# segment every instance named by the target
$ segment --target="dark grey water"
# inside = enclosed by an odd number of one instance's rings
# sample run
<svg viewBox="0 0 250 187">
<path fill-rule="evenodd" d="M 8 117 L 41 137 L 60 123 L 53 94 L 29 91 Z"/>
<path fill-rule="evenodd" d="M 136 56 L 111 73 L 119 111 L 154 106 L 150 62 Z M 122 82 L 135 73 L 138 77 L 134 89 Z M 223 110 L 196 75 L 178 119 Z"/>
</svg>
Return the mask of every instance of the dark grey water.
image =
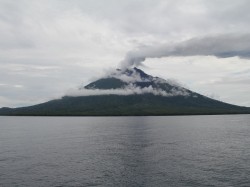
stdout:
<svg viewBox="0 0 250 187">
<path fill-rule="evenodd" d="M 225 186 L 250 187 L 250 115 L 230 115 L 226 116 L 199 116 L 165 117 L 0 117 L 0 187 L 25 186 L 32 186 L 36 187 L 43 186 L 126 186 L 130 187 L 137 186 L 170 186 L 182 187 Z"/>
</svg>

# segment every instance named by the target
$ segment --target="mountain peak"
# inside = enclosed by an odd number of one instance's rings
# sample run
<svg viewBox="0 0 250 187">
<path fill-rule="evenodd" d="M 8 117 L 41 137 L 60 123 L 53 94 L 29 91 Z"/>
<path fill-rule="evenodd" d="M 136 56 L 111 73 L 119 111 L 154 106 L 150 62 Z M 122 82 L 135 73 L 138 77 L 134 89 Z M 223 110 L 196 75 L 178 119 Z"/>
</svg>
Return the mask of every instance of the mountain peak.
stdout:
<svg viewBox="0 0 250 187">
<path fill-rule="evenodd" d="M 141 77 L 145 77 L 146 78 L 151 77 L 151 76 L 142 71 L 142 70 L 135 67 L 133 69 L 138 73 L 139 73 Z"/>
<path fill-rule="evenodd" d="M 97 116 L 103 116 L 107 115 L 111 116 L 118 115 L 166 115 L 213 114 L 250 113 L 250 108 L 236 106 L 211 99 L 170 82 L 147 74 L 137 68 L 129 68 L 131 69 L 119 70 L 119 69 L 112 73 L 87 85 L 76 92 L 66 95 L 60 99 L 53 100 L 32 106 L 10 109 L 12 108 L 4 108 L 0 109 L 0 115 L 52 115 Z"/>
<path fill-rule="evenodd" d="M 153 76 L 147 74 L 143 71 L 142 70 L 135 67 L 133 68 L 128 68 L 124 70 L 119 71 L 113 74 L 115 77 L 116 78 L 120 79 L 126 82 L 130 82 L 141 81 L 143 82 L 148 81 L 152 81 L 153 77 Z"/>
<path fill-rule="evenodd" d="M 116 95 L 118 93 L 120 94 L 124 92 L 124 94 L 128 93 L 133 94 L 143 94 L 148 93 L 156 95 L 169 96 L 184 96 L 186 97 L 191 95 L 193 96 L 197 96 L 197 94 L 177 84 L 172 81 L 167 81 L 163 79 L 146 74 L 145 72 L 138 68 L 134 67 L 134 68 L 121 69 L 117 69 L 113 72 L 83 87 L 83 89 L 92 90 L 99 90 L 99 95 L 102 90 L 108 90 L 108 93 Z"/>
</svg>

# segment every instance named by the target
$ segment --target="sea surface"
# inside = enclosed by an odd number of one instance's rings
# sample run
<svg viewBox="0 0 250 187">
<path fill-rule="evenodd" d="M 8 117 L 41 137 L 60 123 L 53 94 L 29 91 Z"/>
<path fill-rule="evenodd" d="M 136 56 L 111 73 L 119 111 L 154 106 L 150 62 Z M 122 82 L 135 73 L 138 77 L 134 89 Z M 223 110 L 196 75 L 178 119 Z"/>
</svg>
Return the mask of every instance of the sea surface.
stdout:
<svg viewBox="0 0 250 187">
<path fill-rule="evenodd" d="M 156 187 L 210 187 L 214 186 L 223 187 L 250 187 L 250 115 L 220 115 L 216 116 L 190 116 L 148 117 L 0 117 L 0 187 L 60 187 L 96 186 L 119 187 L 139 187 L 143 186 Z"/>
</svg>

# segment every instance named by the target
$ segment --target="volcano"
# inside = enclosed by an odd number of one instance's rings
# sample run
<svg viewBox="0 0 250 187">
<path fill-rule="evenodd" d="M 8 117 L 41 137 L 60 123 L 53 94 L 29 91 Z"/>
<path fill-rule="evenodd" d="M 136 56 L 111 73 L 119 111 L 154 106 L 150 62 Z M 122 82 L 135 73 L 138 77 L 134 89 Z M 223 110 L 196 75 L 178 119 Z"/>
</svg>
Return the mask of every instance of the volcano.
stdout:
<svg viewBox="0 0 250 187">
<path fill-rule="evenodd" d="M 87 85 L 82 85 L 77 92 L 69 94 L 59 99 L 49 101 L 44 103 L 26 107 L 16 108 L 7 108 L 5 107 L 0 109 L 0 115 L 16 115 L 39 116 L 131 116 L 164 115 L 196 115 L 219 114 L 241 114 L 250 113 L 250 108 L 233 105 L 209 98 L 185 88 L 174 81 L 170 80 L 165 80 L 161 78 L 152 76 L 135 67 L 122 70 L 118 69 L 102 78 L 90 83 Z"/>
</svg>

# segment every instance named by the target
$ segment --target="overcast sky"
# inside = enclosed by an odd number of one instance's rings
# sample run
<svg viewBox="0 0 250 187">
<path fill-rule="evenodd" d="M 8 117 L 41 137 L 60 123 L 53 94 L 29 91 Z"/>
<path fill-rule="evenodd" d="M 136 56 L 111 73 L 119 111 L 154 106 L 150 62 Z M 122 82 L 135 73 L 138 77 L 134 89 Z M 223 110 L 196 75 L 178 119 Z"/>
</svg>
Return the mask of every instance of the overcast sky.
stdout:
<svg viewBox="0 0 250 187">
<path fill-rule="evenodd" d="M 14 107 L 25 106 L 42 102 L 62 96 L 69 89 L 80 87 L 99 77 L 110 69 L 119 67 L 128 52 L 151 48 L 156 49 L 160 48 L 164 50 L 164 54 L 160 53 L 157 57 L 153 54 L 148 55 L 141 68 L 149 74 L 167 79 L 171 78 L 177 80 L 188 88 L 202 94 L 212 96 L 217 99 L 237 105 L 250 106 L 250 61 L 249 57 L 250 41 L 250 1 L 246 0 L 229 1 L 225 0 L 208 1 L 204 0 L 87 0 L 0 0 L 0 106 Z M 174 46 L 174 53 L 169 53 L 171 46 Z M 166 54 L 164 49 L 168 49 Z"/>
</svg>

